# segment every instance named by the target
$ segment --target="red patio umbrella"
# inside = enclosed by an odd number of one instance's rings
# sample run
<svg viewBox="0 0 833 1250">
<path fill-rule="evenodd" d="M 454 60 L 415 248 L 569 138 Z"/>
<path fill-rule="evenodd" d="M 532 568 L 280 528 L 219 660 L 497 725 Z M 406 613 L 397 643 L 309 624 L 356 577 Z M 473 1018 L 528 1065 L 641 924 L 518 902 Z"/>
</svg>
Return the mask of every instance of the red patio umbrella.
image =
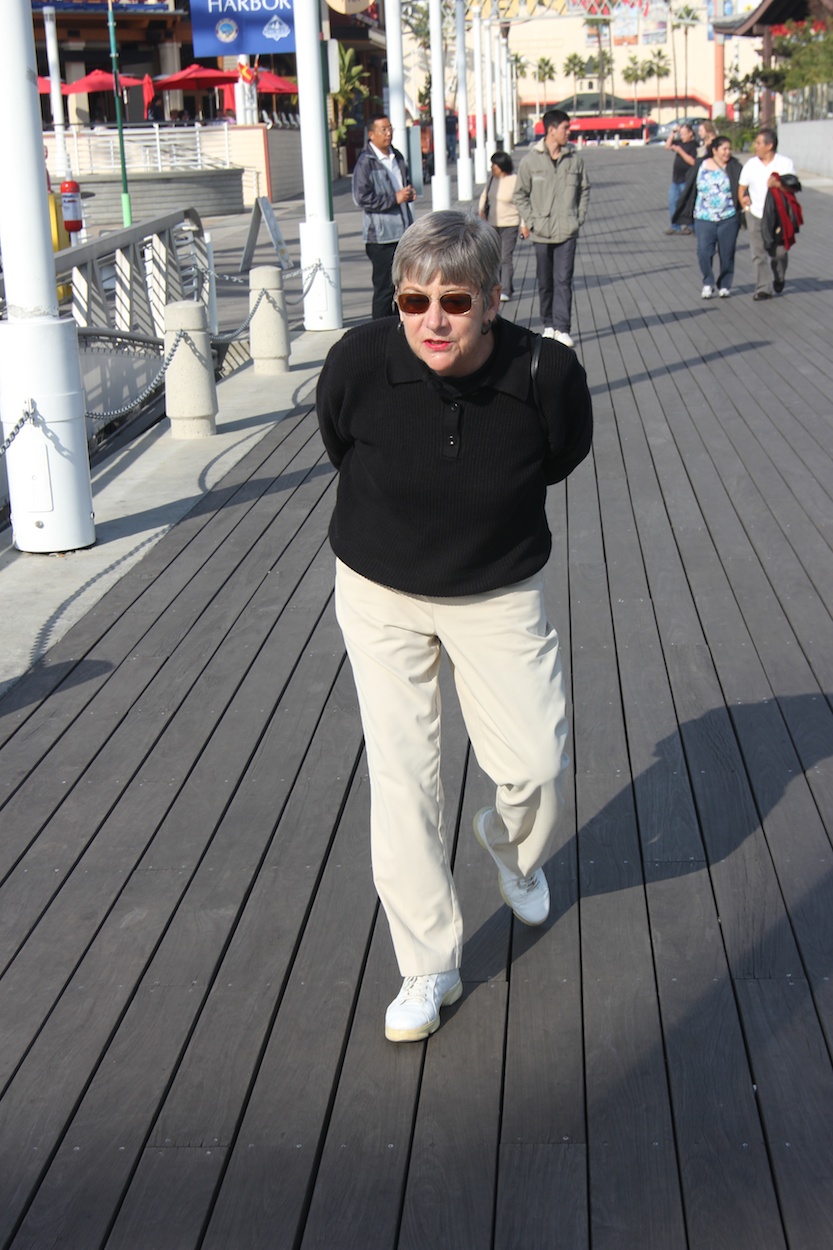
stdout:
<svg viewBox="0 0 833 1250">
<path fill-rule="evenodd" d="M 39 94 L 51 94 L 51 78 L 38 75 L 37 80 Z M 67 86 L 61 81 L 61 90 L 62 94 L 67 94 Z"/>
<path fill-rule="evenodd" d="M 64 89 L 64 94 L 91 93 L 107 91 L 114 92 L 114 77 L 111 71 L 95 69 L 83 77 L 67 85 Z M 119 82 L 122 88 L 141 86 L 143 80 L 120 73 Z"/>
<path fill-rule="evenodd" d="M 272 94 L 296 94 L 298 90 L 297 84 L 268 70 L 260 70 L 256 82 L 257 93 Z"/>
<path fill-rule="evenodd" d="M 204 66 L 194 63 L 185 69 L 168 76 L 155 79 L 156 90 L 205 90 L 237 81 L 237 73 Z"/>
<path fill-rule="evenodd" d="M 145 74 L 142 81 L 143 97 L 145 119 L 147 116 L 149 107 L 158 92 L 150 74 Z"/>
</svg>

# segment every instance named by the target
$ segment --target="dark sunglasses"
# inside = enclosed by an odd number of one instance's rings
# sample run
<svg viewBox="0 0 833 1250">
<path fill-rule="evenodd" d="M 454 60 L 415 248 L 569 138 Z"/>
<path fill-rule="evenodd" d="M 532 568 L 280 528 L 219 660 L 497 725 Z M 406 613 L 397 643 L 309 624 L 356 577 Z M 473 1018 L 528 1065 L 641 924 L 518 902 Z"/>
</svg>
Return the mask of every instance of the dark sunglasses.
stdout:
<svg viewBox="0 0 833 1250">
<path fill-rule="evenodd" d="M 438 302 L 445 313 L 452 315 L 462 315 L 471 311 L 475 297 L 467 292 L 453 292 L 440 295 Z M 428 311 L 432 298 L 427 295 L 418 293 L 402 293 L 395 298 L 401 312 L 407 315 L 421 315 Z"/>
</svg>

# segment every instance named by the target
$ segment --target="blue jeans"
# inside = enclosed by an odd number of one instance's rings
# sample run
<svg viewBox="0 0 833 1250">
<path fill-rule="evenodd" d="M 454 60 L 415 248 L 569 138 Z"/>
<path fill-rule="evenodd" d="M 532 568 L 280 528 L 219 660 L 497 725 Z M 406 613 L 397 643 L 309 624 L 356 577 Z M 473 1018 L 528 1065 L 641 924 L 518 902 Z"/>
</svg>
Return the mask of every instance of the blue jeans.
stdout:
<svg viewBox="0 0 833 1250">
<path fill-rule="evenodd" d="M 669 215 L 672 229 L 676 232 L 681 232 L 682 226 L 673 222 L 673 218 L 685 184 L 672 182 L 669 187 L 669 194 L 668 198 L 669 210 Z"/>
<path fill-rule="evenodd" d="M 740 215 L 736 214 L 717 222 L 695 219 L 694 225 L 697 247 L 697 254 L 704 285 L 715 287 L 713 272 L 713 257 L 716 249 L 719 257 L 719 272 L 717 280 L 717 289 L 730 289 L 733 281 L 735 251 L 740 225 Z"/>
</svg>

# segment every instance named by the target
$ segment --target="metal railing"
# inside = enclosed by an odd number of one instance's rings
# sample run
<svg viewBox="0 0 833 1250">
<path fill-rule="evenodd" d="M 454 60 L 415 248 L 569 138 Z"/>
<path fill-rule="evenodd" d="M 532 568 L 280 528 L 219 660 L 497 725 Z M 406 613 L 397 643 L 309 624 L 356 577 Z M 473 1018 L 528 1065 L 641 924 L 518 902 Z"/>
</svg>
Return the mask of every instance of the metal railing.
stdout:
<svg viewBox="0 0 833 1250">
<path fill-rule="evenodd" d="M 223 122 L 205 126 L 197 122 L 183 127 L 154 124 L 124 128 L 125 165 L 128 172 L 156 172 L 216 168 L 229 168 L 233 164 L 229 123 Z M 75 176 L 116 172 L 120 170 L 120 157 L 118 133 L 113 127 L 90 128 L 74 125 L 67 130 L 67 153 Z"/>
<path fill-rule="evenodd" d="M 164 334 L 165 305 L 173 300 L 198 299 L 210 306 L 212 294 L 208 245 L 198 212 L 189 208 L 59 252 L 55 256 L 56 279 L 60 283 L 72 278 L 72 314 L 79 327 L 106 329 L 161 339 Z"/>
<path fill-rule="evenodd" d="M 825 120 L 833 118 L 833 83 L 824 83 L 787 91 L 783 95 L 783 105 L 782 120 L 786 122 L 794 122 L 814 120 Z"/>
</svg>

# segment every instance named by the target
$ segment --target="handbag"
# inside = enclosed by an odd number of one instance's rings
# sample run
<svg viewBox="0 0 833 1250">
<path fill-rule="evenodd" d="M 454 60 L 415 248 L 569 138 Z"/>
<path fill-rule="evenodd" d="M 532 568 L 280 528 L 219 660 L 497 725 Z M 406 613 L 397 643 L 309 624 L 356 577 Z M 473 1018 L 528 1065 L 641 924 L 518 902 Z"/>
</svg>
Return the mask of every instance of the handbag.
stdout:
<svg viewBox="0 0 833 1250">
<path fill-rule="evenodd" d="M 491 186 L 493 181 L 494 175 L 490 175 L 486 187 L 483 211 L 483 216 L 488 222 L 490 206 L 490 194 Z"/>
</svg>

